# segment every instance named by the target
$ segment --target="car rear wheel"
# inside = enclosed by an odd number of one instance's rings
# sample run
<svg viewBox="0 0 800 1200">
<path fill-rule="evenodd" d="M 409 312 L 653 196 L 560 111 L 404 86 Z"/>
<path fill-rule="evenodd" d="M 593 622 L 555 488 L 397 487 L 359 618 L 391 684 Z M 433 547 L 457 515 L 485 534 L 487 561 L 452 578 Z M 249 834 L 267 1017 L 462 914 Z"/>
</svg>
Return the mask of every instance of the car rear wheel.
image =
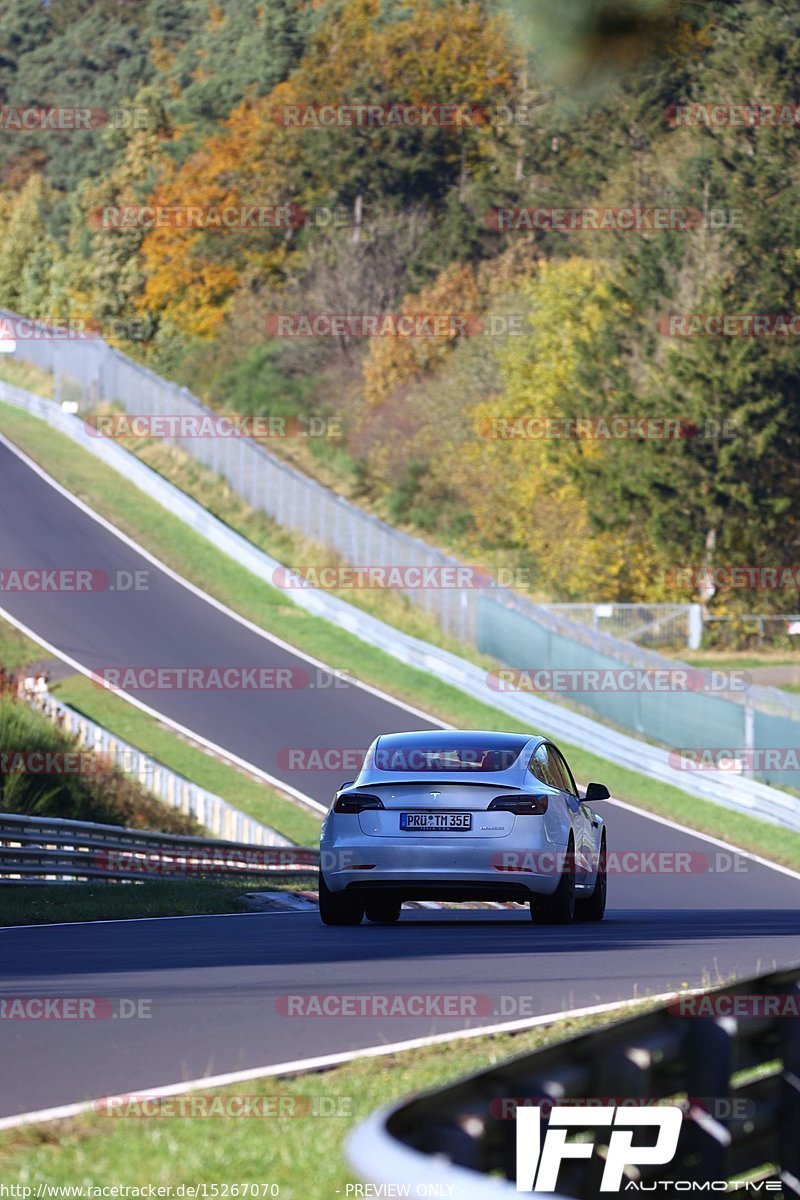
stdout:
<svg viewBox="0 0 800 1200">
<path fill-rule="evenodd" d="M 354 926 L 360 924 L 364 914 L 364 905 L 361 899 L 345 892 L 333 892 L 329 890 L 325 882 L 324 876 L 320 872 L 319 881 L 319 910 L 321 919 L 324 924 L 332 926 Z"/>
<path fill-rule="evenodd" d="M 377 923 L 394 923 L 399 920 L 401 911 L 401 902 L 379 897 L 374 899 L 367 899 L 365 903 L 365 913 L 368 920 Z"/>
<path fill-rule="evenodd" d="M 550 896 L 540 895 L 531 898 L 530 905 L 532 918 L 536 924 L 560 925 L 571 923 L 575 916 L 576 904 L 574 864 L 574 843 L 570 836 L 561 877 L 556 891 Z"/>
<path fill-rule="evenodd" d="M 607 895 L 606 844 L 605 832 L 603 832 L 599 857 L 597 878 L 594 893 L 588 899 L 577 902 L 576 907 L 575 919 L 579 921 L 602 921 L 605 912 Z"/>
</svg>

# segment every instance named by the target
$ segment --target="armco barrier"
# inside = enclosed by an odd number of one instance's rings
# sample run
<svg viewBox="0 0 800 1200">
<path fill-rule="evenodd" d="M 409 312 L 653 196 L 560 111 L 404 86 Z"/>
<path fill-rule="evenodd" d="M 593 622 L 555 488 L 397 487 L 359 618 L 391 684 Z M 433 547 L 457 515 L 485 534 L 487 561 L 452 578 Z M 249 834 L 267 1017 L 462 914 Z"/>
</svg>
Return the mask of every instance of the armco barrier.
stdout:
<svg viewBox="0 0 800 1200">
<path fill-rule="evenodd" d="M 239 810 L 217 795 L 184 778 L 82 714 L 64 704 L 50 693 L 43 693 L 32 699 L 32 706 L 58 724 L 65 733 L 76 737 L 82 746 L 107 758 L 126 773 L 136 777 L 147 790 L 168 806 L 193 817 L 207 830 L 218 837 L 255 845 L 290 846 L 292 842 L 274 830 Z"/>
<path fill-rule="evenodd" d="M 279 876 L 289 878 L 316 874 L 319 858 L 317 850 L 292 846 L 267 846 L 180 835 L 170 835 L 95 823 L 0 813 L 0 885 L 63 883 L 93 880 L 125 881 L 196 878 L 203 877 Z"/>
<path fill-rule="evenodd" d="M 164 438 L 224 478 L 234 492 L 284 526 L 339 555 L 347 563 L 387 567 L 454 568 L 456 560 L 415 537 L 395 529 L 303 474 L 261 445 L 245 437 L 189 437 L 177 435 Z M 513 667 L 560 667 L 578 664 L 582 669 L 675 667 L 675 661 L 599 631 L 500 586 L 477 588 L 405 588 L 408 601 L 427 610 L 450 635 Z M 800 698 L 774 688 L 752 687 L 747 695 L 682 694 L 600 693 L 567 694 L 569 699 L 636 735 L 675 746 L 762 747 L 794 745 L 800 728 Z M 68 398 L 85 410 L 100 401 L 115 403 L 137 416 L 203 418 L 211 413 L 191 392 L 154 374 L 96 337 L 65 339 L 47 336 L 46 328 L 37 336 L 22 336 L 16 343 L 16 355 L 53 372 L 55 395 L 60 399 Z M 774 779 L 767 768 L 758 772 L 763 782 L 800 787 L 800 771 L 774 771 Z M 12 321 L 20 319 L 0 309 L 0 316 Z"/>
<path fill-rule="evenodd" d="M 599 1188 L 611 1127 L 591 1123 L 592 1108 L 603 1104 L 630 1110 L 650 1102 L 676 1105 L 684 1111 L 676 1154 L 670 1164 L 634 1168 L 614 1195 L 636 1196 L 639 1190 L 663 1196 L 724 1192 L 724 1183 L 746 1175 L 754 1186 L 741 1194 L 800 1197 L 800 1019 L 800 992 L 797 969 L 722 988 L 699 997 L 688 994 L 658 1010 L 508 1061 L 379 1113 L 352 1134 L 347 1145 L 348 1158 L 361 1178 L 398 1189 L 392 1194 L 412 1196 L 446 1195 L 454 1200 L 504 1200 L 523 1194 L 516 1190 L 516 1104 L 539 1106 L 547 1114 L 551 1105 L 578 1105 L 588 1118 L 569 1133 L 585 1131 L 598 1147 L 590 1158 L 564 1160 L 558 1178 L 558 1194 L 526 1191 L 526 1195 L 549 1200 L 597 1200 L 605 1194 Z M 655 1145 L 655 1129 L 633 1130 L 634 1145 Z M 731 1017 L 736 1004 L 755 1015 Z M 542 1146 L 548 1122 L 545 1114 L 541 1122 Z"/>
<path fill-rule="evenodd" d="M 315 588 L 302 588 L 291 591 L 293 602 L 411 667 L 435 677 L 563 743 L 571 743 L 646 776 L 671 785 L 691 795 L 800 833 L 800 798 L 730 771 L 720 777 L 712 772 L 679 770 L 670 765 L 668 750 L 620 732 L 563 706 L 523 692 L 500 692 L 490 689 L 484 670 L 444 650 L 399 631 L 334 596 Z M 265 583 L 272 584 L 275 573 L 286 569 L 115 442 L 91 436 L 81 420 L 62 411 L 54 402 L 0 382 L 0 400 L 41 418 L 134 483 L 141 490 Z M 544 648 L 536 662 L 572 666 L 562 655 L 578 649 L 565 633 L 557 636 L 558 648 Z M 689 698 L 697 704 L 697 722 L 712 702 L 693 693 Z M 702 741 L 703 725 L 697 723 L 691 745 Z M 652 655 L 659 665 L 668 660 Z M 717 739 L 708 745 L 726 745 Z"/>
</svg>

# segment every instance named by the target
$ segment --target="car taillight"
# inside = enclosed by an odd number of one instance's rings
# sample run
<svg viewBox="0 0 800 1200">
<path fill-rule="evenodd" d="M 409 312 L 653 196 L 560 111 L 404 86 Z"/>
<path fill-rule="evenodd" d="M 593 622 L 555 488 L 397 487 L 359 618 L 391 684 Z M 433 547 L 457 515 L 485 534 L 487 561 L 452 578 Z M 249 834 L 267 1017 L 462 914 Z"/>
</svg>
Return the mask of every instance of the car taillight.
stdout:
<svg viewBox="0 0 800 1200">
<path fill-rule="evenodd" d="M 489 805 L 489 810 L 499 810 L 508 811 L 518 815 L 543 815 L 548 809 L 548 795 L 515 795 L 496 797 Z"/>
<path fill-rule="evenodd" d="M 333 812 L 340 813 L 356 814 L 365 810 L 383 809 L 382 801 L 378 797 L 363 793 L 349 793 L 337 797 L 333 807 Z"/>
</svg>

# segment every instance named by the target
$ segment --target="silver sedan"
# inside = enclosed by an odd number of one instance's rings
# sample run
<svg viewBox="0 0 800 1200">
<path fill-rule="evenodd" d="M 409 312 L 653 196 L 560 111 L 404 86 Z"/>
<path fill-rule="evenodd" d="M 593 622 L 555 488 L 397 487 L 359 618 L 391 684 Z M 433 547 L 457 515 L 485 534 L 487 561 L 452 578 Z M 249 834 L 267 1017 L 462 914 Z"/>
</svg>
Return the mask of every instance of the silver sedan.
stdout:
<svg viewBox="0 0 800 1200">
<path fill-rule="evenodd" d="M 377 922 L 396 922 L 403 900 L 504 900 L 528 904 L 534 922 L 562 925 L 576 919 L 601 921 L 606 905 L 606 835 L 604 819 L 590 806 L 610 797 L 605 785 L 590 782 L 582 799 L 565 758 L 551 740 L 538 735 L 468 731 L 423 731 L 379 736 L 369 749 L 357 779 L 339 788 L 321 830 L 320 915 L 325 925 L 355 925 L 364 917 Z"/>
</svg>

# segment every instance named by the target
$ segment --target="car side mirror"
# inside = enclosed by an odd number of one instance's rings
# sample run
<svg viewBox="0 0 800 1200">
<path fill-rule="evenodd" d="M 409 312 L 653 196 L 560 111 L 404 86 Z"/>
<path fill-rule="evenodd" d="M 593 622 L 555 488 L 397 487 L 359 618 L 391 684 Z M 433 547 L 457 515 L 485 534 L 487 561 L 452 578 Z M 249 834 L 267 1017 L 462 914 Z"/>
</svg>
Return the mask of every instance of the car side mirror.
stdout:
<svg viewBox="0 0 800 1200">
<path fill-rule="evenodd" d="M 584 798 L 586 802 L 591 803 L 610 799 L 610 793 L 606 785 L 600 783 L 592 782 L 587 785 Z"/>
</svg>

